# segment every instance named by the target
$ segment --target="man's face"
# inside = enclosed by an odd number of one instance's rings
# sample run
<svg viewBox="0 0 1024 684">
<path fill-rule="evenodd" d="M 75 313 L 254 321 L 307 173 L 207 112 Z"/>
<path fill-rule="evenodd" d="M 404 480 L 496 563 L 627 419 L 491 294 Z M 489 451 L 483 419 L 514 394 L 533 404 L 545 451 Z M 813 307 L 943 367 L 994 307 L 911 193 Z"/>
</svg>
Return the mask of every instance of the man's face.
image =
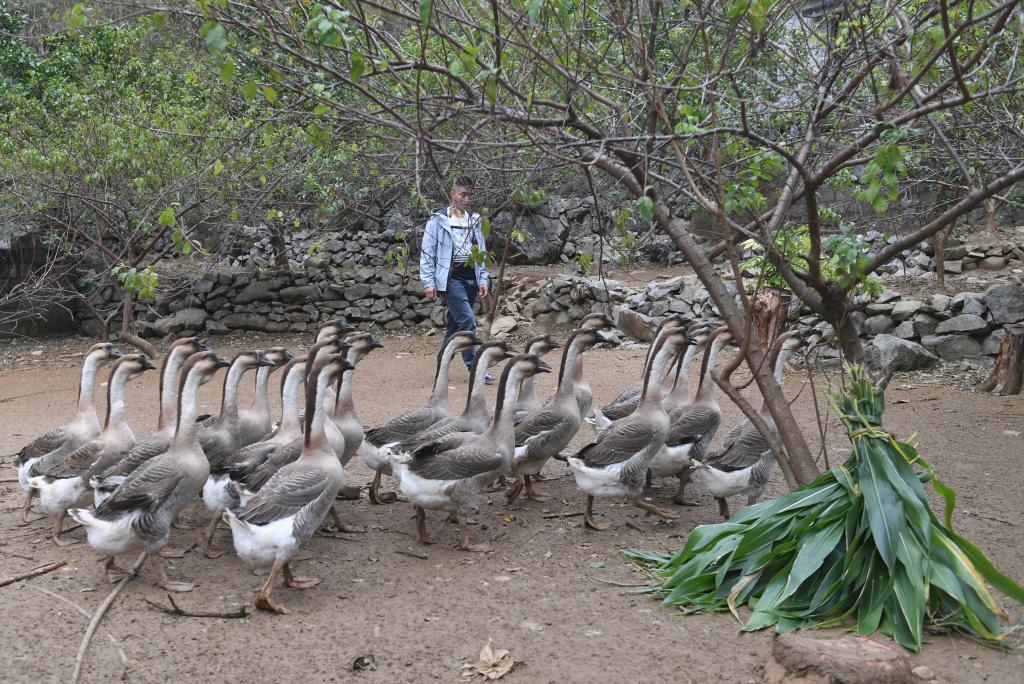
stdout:
<svg viewBox="0 0 1024 684">
<path fill-rule="evenodd" d="M 461 186 L 455 186 L 451 193 L 451 203 L 453 207 L 461 211 L 469 211 L 471 204 L 471 198 L 472 190 L 473 189 Z"/>
</svg>

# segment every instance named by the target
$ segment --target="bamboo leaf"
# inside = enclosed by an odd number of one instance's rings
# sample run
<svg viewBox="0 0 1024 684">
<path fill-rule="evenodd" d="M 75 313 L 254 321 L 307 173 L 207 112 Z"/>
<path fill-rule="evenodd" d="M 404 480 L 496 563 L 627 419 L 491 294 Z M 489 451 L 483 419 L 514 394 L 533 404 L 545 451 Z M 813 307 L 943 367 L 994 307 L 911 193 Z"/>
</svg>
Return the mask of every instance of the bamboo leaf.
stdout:
<svg viewBox="0 0 1024 684">
<path fill-rule="evenodd" d="M 836 546 L 844 531 L 843 524 L 835 523 L 829 526 L 811 533 L 800 548 L 788 577 L 786 587 L 782 595 L 783 599 L 791 595 L 802 583 L 819 569 L 826 558 Z"/>
</svg>

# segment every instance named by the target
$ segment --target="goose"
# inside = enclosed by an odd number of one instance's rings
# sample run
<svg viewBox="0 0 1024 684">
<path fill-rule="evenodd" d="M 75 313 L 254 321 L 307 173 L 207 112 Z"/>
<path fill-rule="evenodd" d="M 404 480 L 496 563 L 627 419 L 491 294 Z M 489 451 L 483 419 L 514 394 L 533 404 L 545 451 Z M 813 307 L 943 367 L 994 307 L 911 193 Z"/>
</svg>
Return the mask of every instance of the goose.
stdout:
<svg viewBox="0 0 1024 684">
<path fill-rule="evenodd" d="M 690 340 L 680 327 L 666 327 L 656 343 L 645 366 L 643 386 L 638 406 L 630 415 L 613 423 L 593 442 L 568 459 L 578 487 L 587 494 L 587 503 L 584 519 L 586 526 L 595 530 L 607 530 L 607 525 L 598 524 L 592 519 L 593 497 L 628 496 L 636 506 L 665 518 L 674 519 L 677 514 L 642 500 L 643 486 L 650 461 L 662 446 L 670 428 L 669 419 L 661 403 L 661 384 L 664 371 L 671 361 Z"/>
<path fill-rule="evenodd" d="M 159 392 L 160 401 L 157 430 L 137 443 L 128 453 L 115 464 L 103 470 L 90 480 L 95 504 L 99 505 L 127 476 L 143 463 L 153 457 L 167 450 L 173 437 L 177 421 L 177 409 L 178 373 L 188 356 L 199 351 L 207 351 L 208 347 L 197 336 L 177 340 L 170 345 L 165 355 L 160 369 Z"/>
<path fill-rule="evenodd" d="M 322 322 L 318 327 L 318 331 L 314 342 L 320 342 L 330 337 L 334 336 L 343 337 L 347 334 L 357 330 L 356 326 L 346 323 L 342 318 L 336 318 Z"/>
<path fill-rule="evenodd" d="M 542 406 L 536 395 L 533 377 L 525 379 L 522 383 L 519 394 L 516 398 L 514 420 L 518 421 Z M 536 355 L 542 357 L 551 351 L 562 346 L 550 335 L 546 334 L 533 337 L 526 342 L 523 352 Z"/>
<path fill-rule="evenodd" d="M 506 359 L 511 358 L 515 353 L 505 341 L 491 341 L 481 344 L 477 350 L 469 374 L 469 388 L 465 408 L 461 414 L 444 419 L 438 422 L 401 443 L 389 445 L 392 450 L 397 449 L 407 453 L 420 444 L 434 441 L 449 435 L 464 432 L 478 434 L 486 430 L 491 421 L 486 398 L 485 375 L 486 370 Z"/>
<path fill-rule="evenodd" d="M 653 458 L 649 467 L 652 475 L 658 477 L 678 477 L 678 483 L 673 502 L 679 505 L 699 505 L 695 502 L 686 501 L 684 497 L 691 461 L 703 458 L 704 452 L 713 440 L 721 421 L 721 409 L 716 397 L 715 384 L 710 377 L 721 349 L 731 340 L 731 335 L 724 326 L 713 331 L 707 339 L 707 346 L 703 360 L 698 388 L 693 401 L 685 402 L 686 382 L 682 383 L 679 393 L 671 392 L 663 402 L 669 415 L 671 426 L 664 445 Z M 696 346 L 692 346 L 687 350 L 688 354 Z"/>
<path fill-rule="evenodd" d="M 616 398 L 599 410 L 595 411 L 591 421 L 598 433 L 608 428 L 611 423 L 627 416 L 633 412 L 638 404 L 643 386 L 643 382 L 632 385 L 623 390 Z M 656 331 L 654 339 L 649 347 L 647 356 L 645 360 L 645 367 L 660 339 L 665 333 L 665 329 L 671 325 L 684 325 L 690 323 L 690 318 L 681 314 L 670 314 L 662 319 Z"/>
<path fill-rule="evenodd" d="M 209 463 L 200 445 L 196 423 L 199 387 L 213 377 L 218 369 L 231 365 L 210 350 L 191 354 L 183 366 L 179 386 L 177 420 L 175 434 L 167 451 L 147 461 L 137 469 L 101 504 L 93 509 L 70 509 L 69 514 L 85 527 L 90 547 L 106 556 L 104 570 L 109 582 L 116 582 L 132 573 L 115 565 L 115 557 L 142 546 L 150 556 L 157 578 L 157 585 L 168 591 L 183 592 L 193 589 L 192 583 L 170 580 L 166 575 L 159 552 L 168 543 L 172 521 L 201 491 L 209 472 Z"/>
<path fill-rule="evenodd" d="M 291 447 L 294 443 L 301 445 L 302 425 L 298 403 L 306 374 L 306 356 L 295 357 L 284 366 L 281 379 L 282 417 L 280 427 L 264 440 L 240 449 L 230 458 L 225 466 L 230 483 L 225 483 L 224 499 L 221 504 L 225 509 L 245 504 L 250 495 L 240 498 L 240 492 L 250 492 L 259 489 L 247 481 L 248 477 L 279 449 Z M 208 489 L 204 485 L 204 499 Z"/>
<path fill-rule="evenodd" d="M 235 477 L 237 494 L 225 494 L 222 487 L 217 490 L 216 499 L 211 499 L 211 503 L 216 501 L 220 507 L 225 507 L 237 497 L 244 501 L 263 486 L 281 467 L 295 461 L 300 456 L 303 442 L 300 435 L 296 435 L 290 443 L 273 449 L 260 463 L 248 469 L 244 475 L 237 473 Z M 307 354 L 303 370 L 294 372 L 300 372 L 308 385 L 308 378 L 319 354 L 348 352 L 348 348 L 337 336 L 333 335 L 311 345 Z M 339 459 L 344 450 L 343 439 L 338 428 L 329 421 L 324 425 L 328 440 Z M 300 416 L 300 421 L 304 423 L 304 416 Z M 227 486 L 226 480 L 222 485 Z"/>
<path fill-rule="evenodd" d="M 344 451 L 340 460 L 344 467 L 358 451 L 364 438 L 363 428 L 355 412 L 353 400 L 353 373 L 343 373 L 338 382 L 333 404 L 333 413 L 329 414 L 331 420 L 341 433 L 344 440 Z M 345 343 L 350 345 L 346 360 L 353 368 L 374 349 L 383 348 L 383 344 L 367 332 L 350 334 L 345 339 Z"/>
<path fill-rule="evenodd" d="M 406 440 L 422 430 L 451 415 L 451 409 L 448 396 L 449 388 L 448 382 L 450 366 L 454 358 L 463 350 L 482 343 L 474 332 L 460 331 L 453 334 L 446 345 L 438 352 L 435 376 L 432 392 L 426 404 L 406 411 L 394 417 L 383 426 L 366 431 L 359 452 L 366 466 L 375 472 L 369 491 L 370 502 L 374 504 L 384 504 L 394 500 L 393 495 L 383 498 L 379 493 L 382 475 L 391 475 L 389 456 L 391 449 L 383 446 Z"/>
<path fill-rule="evenodd" d="M 755 503 L 763 492 L 774 464 L 774 456 L 767 441 L 748 419 L 733 428 L 720 448 L 704 461 L 694 458 L 691 478 L 702 485 L 717 499 L 720 513 L 724 519 L 729 519 L 730 513 L 726 497 L 746 492 L 749 506 Z M 777 382 L 781 382 L 782 374 L 787 360 L 803 343 L 796 332 L 788 332 L 779 336 L 774 346 L 777 350 L 774 373 Z M 767 407 L 767 402 L 763 402 L 758 412 L 776 435 L 777 429 Z"/>
<path fill-rule="evenodd" d="M 547 460 L 567 446 L 578 430 L 582 421 L 575 395 L 574 369 L 577 364 L 582 365 L 582 355 L 596 344 L 607 340 L 597 330 L 586 328 L 574 331 L 567 341 L 560 365 L 557 388 L 550 402 L 530 413 L 515 425 L 515 450 L 511 471 L 516 480 L 506 493 L 507 504 L 511 504 L 525 487 L 528 498 L 533 501 L 546 501 L 548 497 L 541 497 L 533 491 L 531 477 L 539 474 Z"/>
<path fill-rule="evenodd" d="M 291 588 L 306 589 L 315 586 L 320 579 L 293 576 L 289 563 L 304 543 L 310 539 L 332 507 L 335 497 L 343 482 L 343 468 L 326 436 L 325 425 L 328 421 L 323 403 L 329 386 L 339 375 L 353 367 L 339 354 L 321 354 L 316 360 L 307 382 L 306 393 L 305 432 L 301 454 L 297 460 L 281 468 L 243 508 L 225 511 L 224 516 L 231 528 L 236 552 L 243 561 L 258 569 L 270 566 L 269 576 L 256 595 L 255 605 L 260 609 L 286 614 L 289 609 L 273 602 L 272 597 L 278 574 L 283 573 L 285 584 Z"/>
<path fill-rule="evenodd" d="M 543 372 L 550 372 L 550 368 L 534 355 L 519 354 L 511 359 L 502 372 L 494 415 L 486 431 L 452 448 L 445 448 L 437 443 L 427 443 L 418 447 L 406 458 L 391 456 L 392 468 L 402 493 L 416 507 L 416 541 L 425 544 L 432 543 L 426 531 L 425 509 L 444 510 L 454 514 L 459 526 L 459 546 L 462 550 L 483 552 L 490 549 L 487 545 L 469 544 L 467 517 L 481 491 L 511 466 L 515 444 L 513 417 L 515 394 L 522 379 Z"/>
<path fill-rule="evenodd" d="M 99 368 L 107 362 L 121 357 L 122 353 L 110 343 L 99 343 L 90 347 L 85 355 L 80 377 L 75 417 L 67 424 L 49 429 L 20 450 L 15 457 L 20 487 L 27 492 L 21 515 L 22 522 L 27 523 L 32 500 L 37 491 L 28 484 L 28 478 L 38 463 L 40 467 L 37 475 L 59 464 L 71 453 L 100 434 L 101 430 L 95 404 L 95 378 Z"/>
<path fill-rule="evenodd" d="M 255 384 L 255 396 L 252 404 L 249 408 L 239 409 L 239 447 L 243 447 L 256 442 L 268 436 L 273 427 L 269 402 L 268 386 L 271 374 L 292 359 L 292 354 L 286 349 L 281 346 L 264 351 L 264 356 L 271 365 L 262 366 L 257 369 Z"/>
<path fill-rule="evenodd" d="M 83 445 L 70 454 L 60 463 L 38 475 L 29 475 L 28 484 L 39 491 L 40 503 L 48 515 L 56 518 L 51 539 L 59 546 L 66 546 L 77 542 L 61 540 L 62 525 L 68 508 L 74 506 L 88 491 L 89 477 L 96 466 L 117 458 L 135 444 L 135 437 L 126 419 L 124 393 L 127 382 L 139 377 L 147 370 L 155 368 L 144 354 L 130 354 L 119 357 L 111 369 L 107 390 L 107 413 L 103 429 L 98 436 Z"/>
<path fill-rule="evenodd" d="M 587 417 L 591 409 L 593 396 L 591 386 L 584 376 L 582 360 L 573 365 L 572 378 L 575 396 L 579 409 L 581 420 Z M 591 313 L 581 319 L 579 328 L 600 331 L 613 328 L 615 324 L 608 315 L 600 313 Z M 554 399 L 553 394 L 548 401 Z"/>
</svg>

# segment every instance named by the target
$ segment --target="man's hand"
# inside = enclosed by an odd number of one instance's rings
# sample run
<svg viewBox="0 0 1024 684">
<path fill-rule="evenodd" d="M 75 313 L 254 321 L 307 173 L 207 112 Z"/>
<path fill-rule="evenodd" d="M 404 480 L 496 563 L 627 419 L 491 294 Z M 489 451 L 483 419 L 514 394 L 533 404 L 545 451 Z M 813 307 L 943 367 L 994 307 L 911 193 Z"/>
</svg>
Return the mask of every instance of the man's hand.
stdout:
<svg viewBox="0 0 1024 684">
<path fill-rule="evenodd" d="M 489 289 L 487 284 L 481 284 L 478 288 L 478 293 L 481 298 L 487 298 Z"/>
<path fill-rule="evenodd" d="M 430 287 L 429 288 L 425 288 L 424 292 L 425 298 L 429 301 L 435 301 L 437 294 L 436 288 Z"/>
</svg>

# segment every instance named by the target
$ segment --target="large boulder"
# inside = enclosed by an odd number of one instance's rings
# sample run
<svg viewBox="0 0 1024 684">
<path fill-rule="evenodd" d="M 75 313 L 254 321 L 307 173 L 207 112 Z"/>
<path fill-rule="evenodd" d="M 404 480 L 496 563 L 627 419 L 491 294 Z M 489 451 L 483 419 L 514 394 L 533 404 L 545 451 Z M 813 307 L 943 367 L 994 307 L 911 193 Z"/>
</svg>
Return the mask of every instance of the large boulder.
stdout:
<svg viewBox="0 0 1024 684">
<path fill-rule="evenodd" d="M 981 343 L 966 335 L 934 335 L 922 337 L 921 344 L 926 348 L 936 354 L 944 360 L 949 361 L 961 360 L 965 358 L 978 357 L 981 353 Z"/>
<path fill-rule="evenodd" d="M 515 217 L 515 225 L 530 235 L 522 244 L 515 240 L 511 242 L 509 261 L 515 264 L 546 265 L 560 263 L 563 247 L 568 237 L 569 226 L 560 220 L 556 210 L 546 204 L 534 210 L 522 212 Z M 490 236 L 488 238 L 488 247 L 497 254 L 501 254 L 505 240 L 513 224 L 513 216 L 509 212 L 504 212 L 492 221 Z"/>
<path fill-rule="evenodd" d="M 994 323 L 1001 325 L 1024 321 L 1024 284 L 1008 283 L 991 286 L 984 294 L 984 301 L 991 313 Z"/>
<path fill-rule="evenodd" d="M 178 311 L 172 315 L 155 321 L 152 326 L 160 335 L 175 334 L 184 330 L 201 331 L 204 327 L 209 314 L 203 309 L 195 308 L 186 308 Z"/>
<path fill-rule="evenodd" d="M 235 330 L 239 329 L 244 330 L 266 330 L 269 320 L 267 315 L 249 312 L 237 312 L 225 316 L 222 320 L 223 325 L 229 329 Z"/>
<path fill-rule="evenodd" d="M 871 365 L 887 373 L 891 371 L 910 371 L 928 367 L 938 361 L 938 357 L 917 343 L 887 334 L 880 334 L 875 337 L 866 351 L 868 360 Z"/>
<path fill-rule="evenodd" d="M 957 333 L 973 335 L 982 334 L 989 330 L 989 326 L 987 322 L 979 316 L 974 314 L 966 313 L 951 318 L 938 324 L 935 330 L 935 335 L 944 335 L 953 333 Z"/>
<path fill-rule="evenodd" d="M 612 309 L 616 327 L 629 336 L 642 341 L 652 341 L 656 330 L 656 323 L 649 317 L 634 311 L 624 306 L 617 306 Z"/>
<path fill-rule="evenodd" d="M 892 330 L 895 326 L 893 319 L 887 315 L 873 315 L 865 320 L 863 327 L 864 334 L 871 336 L 886 333 Z"/>
<path fill-rule="evenodd" d="M 271 301 L 277 298 L 277 292 L 285 283 L 283 279 L 276 278 L 274 279 L 251 281 L 234 299 L 235 304 L 246 304 L 263 301 Z"/>
</svg>

